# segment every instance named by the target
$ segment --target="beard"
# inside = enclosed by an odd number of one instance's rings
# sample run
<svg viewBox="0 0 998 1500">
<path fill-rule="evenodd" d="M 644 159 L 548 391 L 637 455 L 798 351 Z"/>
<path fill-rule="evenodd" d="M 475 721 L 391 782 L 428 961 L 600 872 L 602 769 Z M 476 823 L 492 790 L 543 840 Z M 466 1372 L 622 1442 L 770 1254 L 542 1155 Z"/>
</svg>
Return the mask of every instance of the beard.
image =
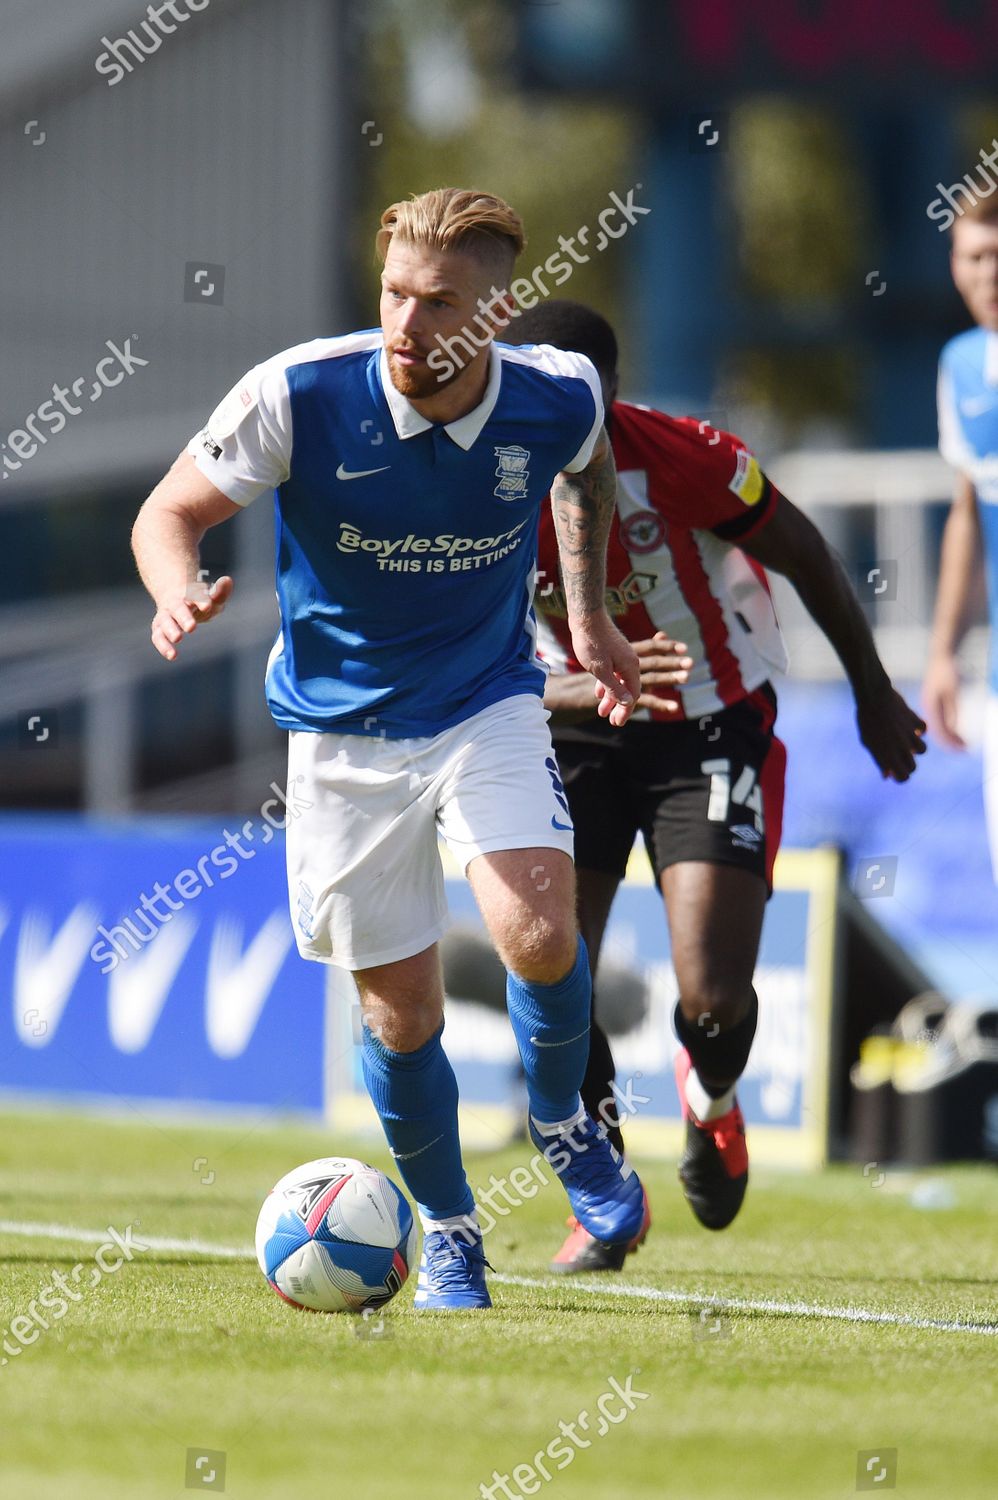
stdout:
<svg viewBox="0 0 998 1500">
<path fill-rule="evenodd" d="M 442 368 L 435 369 L 423 364 L 414 367 L 402 365 L 396 361 L 393 351 L 389 349 L 387 354 L 389 373 L 393 386 L 409 400 L 426 400 L 443 391 L 462 373 L 464 367 L 458 368 L 448 359 Z"/>
</svg>

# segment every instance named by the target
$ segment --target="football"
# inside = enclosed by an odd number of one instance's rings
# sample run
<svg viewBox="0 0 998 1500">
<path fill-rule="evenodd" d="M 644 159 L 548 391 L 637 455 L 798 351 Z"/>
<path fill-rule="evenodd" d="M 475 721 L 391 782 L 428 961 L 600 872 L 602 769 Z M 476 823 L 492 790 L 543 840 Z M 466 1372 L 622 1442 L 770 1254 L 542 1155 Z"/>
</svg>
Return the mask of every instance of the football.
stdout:
<svg viewBox="0 0 998 1500">
<path fill-rule="evenodd" d="M 298 1307 L 327 1312 L 360 1311 L 385 1305 L 399 1290 L 409 1273 L 417 1247 L 417 1230 L 412 1211 L 400 1190 L 381 1171 L 354 1158 L 331 1157 L 313 1160 L 292 1170 L 278 1181 L 261 1207 L 256 1230 L 256 1255 L 268 1283 L 282 1298 Z"/>
</svg>

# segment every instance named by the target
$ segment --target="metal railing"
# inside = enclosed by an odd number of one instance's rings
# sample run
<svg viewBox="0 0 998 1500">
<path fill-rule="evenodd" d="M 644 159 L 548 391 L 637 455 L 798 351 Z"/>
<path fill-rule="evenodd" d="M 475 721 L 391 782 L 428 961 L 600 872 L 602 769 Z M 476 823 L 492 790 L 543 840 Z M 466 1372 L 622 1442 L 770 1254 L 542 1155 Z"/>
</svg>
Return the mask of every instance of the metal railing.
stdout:
<svg viewBox="0 0 998 1500">
<path fill-rule="evenodd" d="M 121 813 L 141 807 L 178 810 L 206 804 L 237 805 L 249 788 L 268 783 L 276 747 L 263 700 L 264 663 L 279 624 L 271 577 L 269 507 L 259 506 L 236 520 L 236 591 L 223 616 L 200 633 L 171 665 L 163 662 L 149 644 L 150 602 L 138 587 L 11 606 L 0 612 L 0 719 L 16 719 L 34 707 L 52 711 L 82 705 L 82 804 L 90 812 Z M 885 664 L 898 680 L 918 680 L 923 669 L 935 586 L 941 510 L 951 494 L 952 473 L 933 451 L 808 453 L 786 454 L 768 466 L 774 482 L 812 517 L 846 562 L 867 601 Z M 235 764 L 212 768 L 141 794 L 137 783 L 140 737 L 139 692 L 164 672 L 181 675 L 219 661 L 229 663 L 234 677 Z M 791 677 L 823 681 L 842 676 L 834 653 L 789 586 L 774 578 L 774 595 L 791 654 Z M 971 631 L 966 648 L 968 675 L 983 674 L 987 630 Z"/>
</svg>

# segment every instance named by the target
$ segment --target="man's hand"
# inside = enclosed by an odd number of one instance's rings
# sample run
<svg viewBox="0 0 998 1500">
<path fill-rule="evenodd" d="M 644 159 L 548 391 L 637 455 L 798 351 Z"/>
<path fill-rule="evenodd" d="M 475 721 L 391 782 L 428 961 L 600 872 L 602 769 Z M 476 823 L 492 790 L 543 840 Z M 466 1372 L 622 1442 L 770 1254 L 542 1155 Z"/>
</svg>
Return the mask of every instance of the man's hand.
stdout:
<svg viewBox="0 0 998 1500">
<path fill-rule="evenodd" d="M 693 660 L 688 654 L 686 644 L 670 639 L 663 631 L 657 631 L 652 638 L 632 643 L 639 660 L 641 690 L 635 708 L 675 713 L 679 706 L 675 700 L 658 696 L 655 688 L 682 686 L 688 679 Z"/>
<path fill-rule="evenodd" d="M 152 621 L 151 636 L 155 649 L 168 661 L 174 660 L 177 654 L 176 647 L 184 636 L 193 633 L 199 624 L 204 623 L 221 613 L 234 588 L 233 579 L 227 575 L 219 578 L 209 588 L 202 580 L 192 581 L 181 597 L 167 600 L 160 604 Z"/>
<path fill-rule="evenodd" d="M 928 727 L 949 749 L 966 750 L 967 744 L 957 731 L 960 677 L 955 655 L 939 653 L 932 656 L 926 671 L 922 696 Z"/>
<path fill-rule="evenodd" d="M 141 507 L 132 530 L 132 546 L 142 581 L 157 607 L 150 632 L 155 649 L 168 661 L 176 659 L 176 647 L 184 635 L 221 612 L 233 589 L 232 578 L 220 577 L 211 588 L 200 578 L 200 542 L 206 530 L 238 514 L 241 508 L 201 475 L 192 456 L 183 451 Z"/>
<path fill-rule="evenodd" d="M 860 739 L 880 769 L 884 778 L 904 783 L 916 769 L 916 758 L 927 750 L 923 738 L 927 725 L 909 706 L 885 677 L 882 687 L 874 692 L 857 699 L 857 721 Z"/>
<path fill-rule="evenodd" d="M 603 610 L 570 623 L 573 652 L 580 665 L 596 679 L 597 714 L 618 727 L 626 722 L 633 710 L 641 689 L 641 670 L 636 652 Z"/>
<path fill-rule="evenodd" d="M 658 697 L 656 690 L 668 686 L 680 686 L 687 682 L 692 661 L 684 644 L 672 640 L 661 630 L 652 638 L 632 643 L 639 662 L 641 682 L 641 692 L 634 707 L 673 714 L 678 712 L 679 706 L 676 700 Z M 595 678 L 588 672 L 549 673 L 545 683 L 544 706 L 550 711 L 552 725 L 564 725 L 583 722 L 598 713 Z"/>
</svg>

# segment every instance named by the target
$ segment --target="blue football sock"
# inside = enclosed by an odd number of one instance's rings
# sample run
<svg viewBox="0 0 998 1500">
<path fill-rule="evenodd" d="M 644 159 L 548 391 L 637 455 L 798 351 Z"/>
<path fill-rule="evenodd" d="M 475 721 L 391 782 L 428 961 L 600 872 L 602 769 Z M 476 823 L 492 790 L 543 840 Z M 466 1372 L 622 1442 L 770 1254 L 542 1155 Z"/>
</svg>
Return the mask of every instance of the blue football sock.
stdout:
<svg viewBox="0 0 998 1500">
<path fill-rule="evenodd" d="M 508 973 L 506 990 L 508 1011 L 524 1069 L 531 1116 L 543 1124 L 575 1118 L 580 1108 L 580 1090 L 588 1060 L 591 981 L 587 950 L 580 935 L 574 967 L 558 984 L 538 984 Z"/>
<path fill-rule="evenodd" d="M 442 1026 L 423 1046 L 411 1053 L 398 1053 L 384 1046 L 364 1025 L 362 1059 L 365 1082 L 381 1122 L 398 1170 L 422 1215 L 436 1220 L 470 1213 L 475 1201 L 467 1182 L 461 1158 L 457 1115 L 458 1089 L 455 1075 L 441 1044 Z"/>
</svg>

